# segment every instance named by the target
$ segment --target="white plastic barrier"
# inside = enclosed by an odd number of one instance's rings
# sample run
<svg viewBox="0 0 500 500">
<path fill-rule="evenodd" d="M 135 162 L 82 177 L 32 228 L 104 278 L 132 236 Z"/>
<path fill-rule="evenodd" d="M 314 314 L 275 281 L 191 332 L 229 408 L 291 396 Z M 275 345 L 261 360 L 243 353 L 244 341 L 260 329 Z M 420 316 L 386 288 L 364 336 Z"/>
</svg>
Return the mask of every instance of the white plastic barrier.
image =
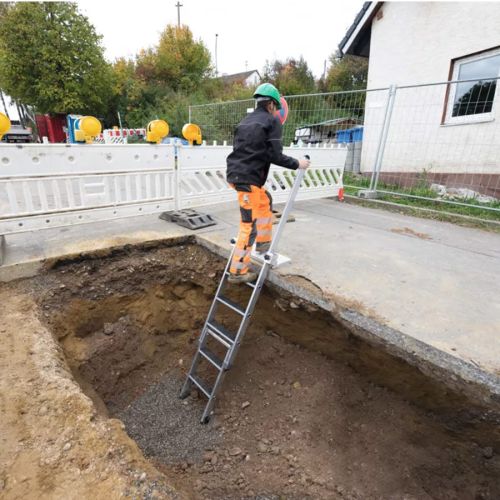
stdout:
<svg viewBox="0 0 500 500">
<path fill-rule="evenodd" d="M 61 145 L 57 144 L 41 145 L 29 144 L 21 146 L 4 144 L 0 148 L 0 235 L 51 227 L 171 210 L 175 207 L 175 154 L 173 146 L 163 145 Z"/>
<path fill-rule="evenodd" d="M 232 150 L 232 146 L 210 146 L 205 145 L 197 147 L 178 147 L 179 173 L 178 198 L 181 208 L 202 206 L 237 199 L 234 190 L 229 187 L 225 179 L 226 173 L 226 158 Z M 326 147 L 296 147 L 284 148 L 284 153 L 295 158 L 299 158 L 309 155 L 312 161 L 311 168 L 307 171 L 296 200 L 337 196 L 343 186 L 342 177 L 347 154 L 347 147 L 334 145 Z M 272 195 L 275 202 L 285 202 L 292 188 L 296 172 L 272 165 L 266 186 Z"/>
<path fill-rule="evenodd" d="M 45 228 L 63 226 L 213 204 L 236 199 L 236 192 L 226 183 L 226 157 L 233 150 L 231 146 L 219 146 L 129 145 L 1 144 L 0 149 L 0 250 L 5 235 Z M 311 157 L 312 167 L 306 172 L 297 200 L 337 196 L 342 185 L 342 176 L 348 148 L 340 146 L 327 147 L 285 148 L 285 154 L 299 158 L 307 154 Z M 285 201 L 293 185 L 294 171 L 272 166 L 267 185 L 275 202 Z"/>
</svg>

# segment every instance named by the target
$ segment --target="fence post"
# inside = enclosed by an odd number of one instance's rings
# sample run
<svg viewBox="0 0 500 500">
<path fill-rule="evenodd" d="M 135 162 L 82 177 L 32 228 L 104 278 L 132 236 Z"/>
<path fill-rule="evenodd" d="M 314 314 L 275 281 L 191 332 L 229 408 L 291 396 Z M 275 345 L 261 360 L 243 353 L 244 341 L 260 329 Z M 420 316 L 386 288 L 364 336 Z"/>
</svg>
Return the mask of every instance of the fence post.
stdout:
<svg viewBox="0 0 500 500">
<path fill-rule="evenodd" d="M 182 146 L 182 144 L 175 142 L 174 144 L 175 166 L 175 173 L 174 177 L 175 189 L 175 206 L 176 210 L 182 210 L 181 189 L 181 176 L 180 167 L 181 169 L 180 153 Z"/>
<path fill-rule="evenodd" d="M 386 105 L 383 123 L 379 139 L 374 168 L 372 174 L 369 191 L 376 191 L 381 167 L 390 124 L 394 102 L 397 90 L 397 86 L 393 83 L 389 89 Z"/>
</svg>

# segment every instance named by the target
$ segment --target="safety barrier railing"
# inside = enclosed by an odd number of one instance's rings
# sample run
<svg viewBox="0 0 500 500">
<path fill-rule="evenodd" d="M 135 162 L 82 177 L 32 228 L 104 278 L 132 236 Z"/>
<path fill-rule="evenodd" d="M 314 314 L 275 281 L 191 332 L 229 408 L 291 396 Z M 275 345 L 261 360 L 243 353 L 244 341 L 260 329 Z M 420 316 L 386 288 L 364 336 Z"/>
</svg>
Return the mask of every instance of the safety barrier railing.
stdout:
<svg viewBox="0 0 500 500">
<path fill-rule="evenodd" d="M 64 226 L 208 205 L 237 199 L 235 193 L 225 181 L 226 158 L 232 146 L 203 145 L 198 147 L 175 145 L 83 145 L 29 144 L 21 146 L 7 144 L 0 146 L 0 241 L 6 235 L 46 228 Z M 298 199 L 307 199 L 336 196 L 342 188 L 342 176 L 348 148 L 342 146 L 310 147 L 285 149 L 285 153 L 298 158 L 308 154 L 312 157 L 313 167 L 306 173 Z M 285 201 L 292 187 L 295 172 L 272 166 L 267 186 L 276 202 Z"/>
<path fill-rule="evenodd" d="M 179 172 L 179 208 L 202 206 L 235 199 L 234 190 L 229 187 L 225 179 L 226 159 L 232 148 L 231 146 L 202 146 L 194 148 L 179 148 L 178 152 Z M 312 166 L 307 172 L 297 199 L 308 199 L 332 196 L 337 196 L 342 187 L 342 176 L 347 153 L 347 147 L 340 145 L 322 147 L 284 148 L 285 154 L 298 158 L 308 154 L 312 160 Z M 295 172 L 278 167 L 272 165 L 266 186 L 276 202 L 286 201 L 293 185 Z"/>
<path fill-rule="evenodd" d="M 96 221 L 173 209 L 175 205 L 175 152 L 171 146 L 144 145 L 111 146 L 105 145 L 27 145 L 21 146 L 9 145 L 0 145 L 0 235 L 80 223 Z"/>
</svg>

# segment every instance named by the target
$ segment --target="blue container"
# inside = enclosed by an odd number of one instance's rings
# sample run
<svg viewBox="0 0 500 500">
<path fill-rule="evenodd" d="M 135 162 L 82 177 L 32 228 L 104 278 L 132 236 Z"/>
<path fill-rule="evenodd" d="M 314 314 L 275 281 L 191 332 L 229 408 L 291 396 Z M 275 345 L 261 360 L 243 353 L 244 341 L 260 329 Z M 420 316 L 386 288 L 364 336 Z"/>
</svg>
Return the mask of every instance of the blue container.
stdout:
<svg viewBox="0 0 500 500">
<path fill-rule="evenodd" d="M 352 142 L 359 142 L 363 140 L 363 127 L 357 127 L 352 129 L 351 128 L 352 134 L 351 133 L 352 138 Z"/>
<path fill-rule="evenodd" d="M 347 130 L 339 130 L 336 135 L 337 135 L 337 139 L 338 143 L 348 143 L 352 142 L 351 130 L 349 129 L 345 129 Z"/>
<path fill-rule="evenodd" d="M 349 143 L 362 141 L 363 137 L 363 127 L 356 127 L 351 129 L 339 130 L 337 133 L 337 139 L 338 143 Z"/>
</svg>

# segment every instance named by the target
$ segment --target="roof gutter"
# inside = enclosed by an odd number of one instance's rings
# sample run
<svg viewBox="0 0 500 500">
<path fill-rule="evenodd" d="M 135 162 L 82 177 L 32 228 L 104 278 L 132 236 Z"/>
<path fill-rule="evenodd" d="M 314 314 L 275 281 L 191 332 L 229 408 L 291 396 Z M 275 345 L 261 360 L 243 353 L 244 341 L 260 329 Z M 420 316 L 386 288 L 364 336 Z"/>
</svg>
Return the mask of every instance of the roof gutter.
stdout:
<svg viewBox="0 0 500 500">
<path fill-rule="evenodd" d="M 353 24 L 349 29 L 346 35 L 339 44 L 339 48 L 344 56 L 346 55 L 359 39 L 363 31 L 374 16 L 376 12 L 383 2 L 365 2 L 362 9 L 358 14 Z"/>
</svg>

